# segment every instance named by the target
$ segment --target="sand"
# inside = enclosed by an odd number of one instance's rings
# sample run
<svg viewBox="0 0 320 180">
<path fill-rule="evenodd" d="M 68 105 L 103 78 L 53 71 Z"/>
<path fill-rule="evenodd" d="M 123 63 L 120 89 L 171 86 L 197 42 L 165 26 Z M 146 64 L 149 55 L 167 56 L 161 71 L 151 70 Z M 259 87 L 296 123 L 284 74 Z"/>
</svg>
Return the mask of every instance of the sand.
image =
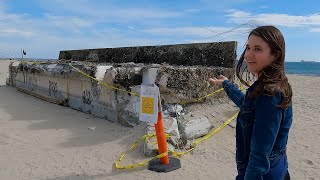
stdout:
<svg viewBox="0 0 320 180">
<path fill-rule="evenodd" d="M 144 124 L 133 128 L 124 127 L 117 123 L 113 123 L 75 110 L 46 102 L 26 94 L 19 92 L 14 88 L 5 85 L 5 80 L 7 76 L 9 61 L 0 61 L 0 168 L 0 179 L 12 180 L 19 179 L 73 180 L 84 179 L 202 179 L 234 179 L 236 174 L 235 153 L 235 129 L 231 126 L 227 126 L 217 134 L 198 146 L 195 151 L 180 158 L 182 168 L 168 173 L 159 173 L 150 171 L 145 167 L 129 170 L 117 171 L 114 166 L 116 159 L 135 141 L 144 134 Z M 293 75 L 288 75 L 293 88 L 294 120 L 289 136 L 288 149 L 289 168 L 292 179 L 302 179 L 313 180 L 320 179 L 320 119 L 320 77 L 313 77 Z M 145 160 L 139 145 L 136 150 L 129 154 L 120 165 L 124 165 Z M 230 109 L 220 108 L 225 117 L 229 116 L 237 110 L 229 103 Z M 95 127 L 92 131 L 88 127 Z M 221 119 L 221 123 L 226 119 Z"/>
</svg>

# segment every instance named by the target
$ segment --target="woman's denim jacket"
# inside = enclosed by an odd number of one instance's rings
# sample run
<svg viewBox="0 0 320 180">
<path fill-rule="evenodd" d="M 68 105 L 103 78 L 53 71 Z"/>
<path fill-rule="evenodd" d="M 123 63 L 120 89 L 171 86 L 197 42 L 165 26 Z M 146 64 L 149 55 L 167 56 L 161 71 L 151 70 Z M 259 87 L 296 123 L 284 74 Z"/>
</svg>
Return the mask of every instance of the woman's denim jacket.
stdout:
<svg viewBox="0 0 320 180">
<path fill-rule="evenodd" d="M 262 176 L 267 173 L 274 163 L 275 164 L 285 152 L 287 143 L 289 130 L 292 122 L 292 104 L 287 109 L 283 110 L 277 106 L 281 104 L 282 97 L 280 92 L 273 96 L 269 96 L 263 95 L 257 98 L 251 99 L 247 98 L 248 92 L 251 93 L 259 82 L 257 81 L 250 87 L 248 89 L 246 94 L 243 94 L 233 83 L 226 79 L 222 84 L 225 91 L 229 97 L 240 109 L 237 119 L 236 130 L 236 159 L 238 174 L 241 175 L 245 175 L 246 180 L 253 180 L 263 179 Z"/>
</svg>

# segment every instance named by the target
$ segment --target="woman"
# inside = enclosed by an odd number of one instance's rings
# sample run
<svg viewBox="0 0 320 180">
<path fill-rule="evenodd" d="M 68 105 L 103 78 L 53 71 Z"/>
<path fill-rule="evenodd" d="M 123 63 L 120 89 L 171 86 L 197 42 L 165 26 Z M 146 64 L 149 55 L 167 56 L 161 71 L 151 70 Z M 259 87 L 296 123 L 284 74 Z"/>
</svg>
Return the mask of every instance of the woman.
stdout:
<svg viewBox="0 0 320 180">
<path fill-rule="evenodd" d="M 289 130 L 292 122 L 292 90 L 284 71 L 285 53 L 285 41 L 281 32 L 275 26 L 260 26 L 253 30 L 249 35 L 245 51 L 242 54 L 236 68 L 236 74 L 240 81 L 248 86 L 248 84 L 243 78 L 243 74 L 246 69 L 255 76 L 257 80 L 247 89 L 246 95 L 239 90 L 224 76 L 210 78 L 209 81 L 218 85 L 222 85 L 228 96 L 240 109 L 237 119 L 236 132 L 236 159 L 238 174 L 236 179 L 255 180 L 263 179 L 264 180 L 275 180 L 290 179 L 288 171 L 288 165 L 286 151 Z M 243 69 L 242 65 L 246 66 Z"/>
</svg>

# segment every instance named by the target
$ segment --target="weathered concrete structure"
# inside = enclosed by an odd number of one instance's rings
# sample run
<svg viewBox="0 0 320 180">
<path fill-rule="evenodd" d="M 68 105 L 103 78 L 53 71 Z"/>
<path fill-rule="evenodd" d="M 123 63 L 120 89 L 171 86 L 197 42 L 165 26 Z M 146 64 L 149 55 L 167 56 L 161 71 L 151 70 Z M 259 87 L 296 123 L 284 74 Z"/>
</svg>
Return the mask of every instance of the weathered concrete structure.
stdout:
<svg viewBox="0 0 320 180">
<path fill-rule="evenodd" d="M 234 67 L 236 56 L 236 42 L 222 42 L 220 43 L 206 43 L 175 45 L 95 49 L 65 51 L 61 51 L 59 57 L 60 61 L 52 62 L 38 63 L 30 62 L 12 63 L 9 68 L 9 76 L 7 80 L 8 85 L 16 86 L 19 90 L 35 96 L 53 103 L 69 106 L 74 109 L 99 117 L 128 126 L 133 126 L 139 123 L 140 102 L 139 101 L 140 87 L 143 82 L 148 81 L 148 76 L 154 76 L 156 84 L 160 90 L 164 110 L 168 109 L 168 114 L 172 114 L 176 117 L 181 115 L 182 106 L 178 113 L 176 108 L 173 113 L 172 106 L 168 105 L 173 102 L 190 101 L 207 95 L 218 89 L 218 87 L 210 85 L 207 78 L 223 74 L 232 80 L 234 73 Z M 171 118 L 167 117 L 167 124 L 171 124 L 167 129 L 167 133 L 174 132 L 175 138 L 171 139 L 176 147 L 179 143 L 179 139 L 183 136 L 189 138 L 195 138 L 200 136 L 211 128 L 206 118 L 200 118 L 198 124 L 204 124 L 203 130 L 199 131 L 186 126 L 196 120 L 188 122 L 173 123 Z M 185 124 L 179 131 L 189 130 L 180 135 L 176 127 L 170 127 L 174 124 Z M 144 73 L 150 68 L 158 69 L 154 75 Z M 203 98 L 201 102 L 206 101 Z M 198 132 L 202 134 L 193 134 Z"/>
<path fill-rule="evenodd" d="M 81 74 L 66 63 L 59 64 L 55 63 L 51 64 L 13 63 L 10 67 L 10 76 L 7 83 L 25 91 L 30 91 L 34 94 L 42 96 L 51 102 L 55 102 L 66 105 L 83 112 L 92 114 L 99 117 L 107 119 L 114 122 L 119 122 L 126 125 L 134 125 L 138 123 L 139 108 L 139 97 L 131 94 L 113 89 L 104 85 Z M 192 100 L 206 95 L 217 89 L 213 86 L 209 86 L 208 82 L 208 78 L 216 75 L 222 73 L 231 78 L 233 73 L 233 69 L 223 68 L 195 67 L 180 67 L 153 65 L 152 67 L 159 68 L 155 83 L 159 86 L 163 103 L 168 103 Z M 131 92 L 139 94 L 142 80 L 142 73 L 146 66 L 135 64 L 118 64 L 113 66 L 109 65 L 91 65 L 79 62 L 73 65 L 85 73 L 109 85 Z"/>
<path fill-rule="evenodd" d="M 71 50 L 61 51 L 59 55 L 59 60 L 67 60 L 86 61 L 100 63 L 124 63 L 131 62 L 136 63 L 153 64 L 151 63 L 161 64 L 166 63 L 172 65 L 194 66 L 198 65 L 210 67 L 213 66 L 218 67 L 233 68 L 236 57 L 236 41 L 230 42 L 222 42 L 204 43 L 182 44 L 173 45 L 151 46 L 126 47 L 114 48 L 93 49 L 77 50 Z"/>
</svg>

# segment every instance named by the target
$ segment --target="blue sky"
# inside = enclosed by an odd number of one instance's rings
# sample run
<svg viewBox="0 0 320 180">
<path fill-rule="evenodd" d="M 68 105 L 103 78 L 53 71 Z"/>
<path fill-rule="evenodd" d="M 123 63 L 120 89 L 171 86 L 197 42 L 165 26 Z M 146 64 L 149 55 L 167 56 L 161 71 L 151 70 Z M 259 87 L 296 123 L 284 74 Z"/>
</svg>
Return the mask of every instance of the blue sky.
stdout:
<svg viewBox="0 0 320 180">
<path fill-rule="evenodd" d="M 285 0 L 281 1 L 269 0 L 226 0 L 222 1 L 206 0 L 193 1 L 183 0 L 164 0 L 152 1 L 142 0 L 138 1 L 132 0 L 117 1 L 113 0 L 79 0 L 75 1 L 61 0 L 30 0 L 26 1 L 16 0 L 0 0 L 0 57 L 20 57 L 21 48 L 26 50 L 28 58 L 58 58 L 59 50 L 116 47 L 171 44 L 224 41 L 234 40 L 238 42 L 238 56 L 243 49 L 249 31 L 257 25 L 275 25 L 282 31 L 285 37 L 287 46 L 286 61 L 314 60 L 320 61 L 320 0 L 315 0 L 302 1 L 298 0 Z"/>
</svg>

